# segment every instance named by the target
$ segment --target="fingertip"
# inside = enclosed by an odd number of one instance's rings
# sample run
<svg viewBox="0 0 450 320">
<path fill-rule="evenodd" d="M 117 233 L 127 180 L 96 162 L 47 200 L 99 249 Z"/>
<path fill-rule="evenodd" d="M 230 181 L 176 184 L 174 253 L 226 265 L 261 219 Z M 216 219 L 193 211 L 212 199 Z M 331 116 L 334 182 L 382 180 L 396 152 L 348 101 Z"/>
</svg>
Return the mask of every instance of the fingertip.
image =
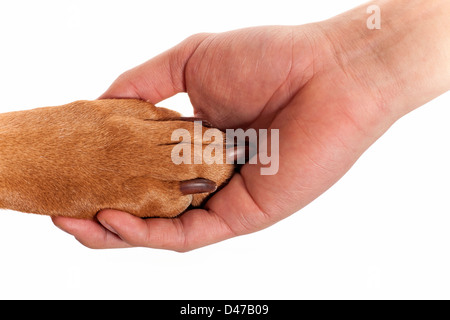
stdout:
<svg viewBox="0 0 450 320">
<path fill-rule="evenodd" d="M 204 40 L 212 34 L 198 34 L 189 38 L 172 48 L 133 68 L 121 74 L 111 85 L 98 99 L 117 98 L 128 98 L 141 99 L 155 104 L 180 92 L 186 92 L 186 87 L 184 73 L 186 64 L 193 54 Z"/>
<path fill-rule="evenodd" d="M 125 241 L 135 244 L 134 243 L 133 239 L 140 238 L 140 234 L 145 233 L 146 225 L 145 220 L 144 220 L 129 213 L 117 210 L 111 209 L 105 209 L 100 211 L 97 215 L 97 219 L 101 225 L 110 231 L 118 236 Z"/>
<path fill-rule="evenodd" d="M 138 92 L 136 91 L 136 87 L 131 82 L 133 81 L 127 76 L 123 74 L 117 78 L 104 93 L 97 98 L 98 100 L 105 99 L 122 99 L 126 98 L 131 99 L 142 99 Z"/>
<path fill-rule="evenodd" d="M 56 216 L 51 218 L 54 225 L 63 231 L 73 236 L 83 245 L 92 249 L 123 248 L 130 247 L 130 245 L 122 240 L 118 235 L 111 232 L 100 223 L 94 219 L 85 219 L 73 218 Z"/>
<path fill-rule="evenodd" d="M 59 229 L 67 233 L 70 233 L 67 230 L 66 223 L 66 219 L 63 217 L 56 216 L 52 216 L 51 219 L 53 224 Z"/>
<path fill-rule="evenodd" d="M 59 216 L 52 216 L 51 219 L 55 226 L 64 231 L 72 234 L 74 232 L 81 227 L 83 227 L 93 221 L 74 218 Z"/>
</svg>

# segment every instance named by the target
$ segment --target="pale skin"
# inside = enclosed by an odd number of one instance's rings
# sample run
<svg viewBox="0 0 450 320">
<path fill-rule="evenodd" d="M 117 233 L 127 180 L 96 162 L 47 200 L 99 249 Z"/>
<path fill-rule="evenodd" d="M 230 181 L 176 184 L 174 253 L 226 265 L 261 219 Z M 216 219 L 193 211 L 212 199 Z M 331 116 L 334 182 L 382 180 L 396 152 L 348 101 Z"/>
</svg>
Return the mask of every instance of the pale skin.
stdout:
<svg viewBox="0 0 450 320">
<path fill-rule="evenodd" d="M 327 21 L 301 26 L 276 26 L 251 28 L 217 34 L 198 34 L 187 39 L 175 47 L 121 75 L 100 98 L 141 98 L 155 104 L 179 92 L 187 92 L 194 108 L 194 114 L 221 128 L 275 128 L 280 130 L 279 159 L 279 172 L 275 175 L 261 175 L 259 165 L 245 164 L 226 187 L 215 194 L 202 209 L 191 210 L 174 219 L 140 219 L 125 212 L 106 210 L 99 212 L 96 221 L 56 217 L 52 218 L 55 225 L 74 236 L 80 242 L 90 248 L 123 248 L 136 246 L 167 249 L 184 252 L 230 238 L 264 229 L 298 211 L 324 192 L 344 175 L 367 148 L 374 142 L 399 118 L 450 89 L 450 2 L 446 0 L 388 0 L 371 2 Z M 381 30 L 369 30 L 366 25 L 368 4 L 377 4 L 381 9 Z"/>
</svg>

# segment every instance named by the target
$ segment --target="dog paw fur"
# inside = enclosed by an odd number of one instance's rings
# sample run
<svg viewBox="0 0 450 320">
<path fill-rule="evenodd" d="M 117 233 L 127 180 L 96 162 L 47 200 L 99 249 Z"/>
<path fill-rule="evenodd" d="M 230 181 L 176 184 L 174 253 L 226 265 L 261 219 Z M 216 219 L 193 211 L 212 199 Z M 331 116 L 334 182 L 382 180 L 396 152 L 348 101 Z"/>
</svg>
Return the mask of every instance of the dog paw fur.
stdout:
<svg viewBox="0 0 450 320">
<path fill-rule="evenodd" d="M 128 212 L 139 217 L 175 217 L 191 206 L 200 206 L 209 195 L 226 183 L 234 173 L 234 165 L 225 162 L 225 134 L 219 130 L 202 126 L 202 134 L 206 129 L 215 130 L 224 141 L 206 142 L 194 136 L 194 122 L 190 119 L 184 119 L 175 111 L 156 107 L 148 102 L 132 99 L 107 99 L 90 101 L 78 101 L 61 106 L 40 108 L 0 114 L 0 207 L 25 212 L 55 216 L 62 216 L 91 219 L 99 210 L 110 208 Z M 176 143 L 170 137 L 175 129 L 186 129 L 192 138 L 191 145 L 200 144 L 200 148 L 193 148 L 201 151 L 211 143 L 219 143 L 223 147 L 224 161 L 220 164 L 206 164 L 204 160 L 198 164 L 175 164 L 170 156 Z"/>
</svg>

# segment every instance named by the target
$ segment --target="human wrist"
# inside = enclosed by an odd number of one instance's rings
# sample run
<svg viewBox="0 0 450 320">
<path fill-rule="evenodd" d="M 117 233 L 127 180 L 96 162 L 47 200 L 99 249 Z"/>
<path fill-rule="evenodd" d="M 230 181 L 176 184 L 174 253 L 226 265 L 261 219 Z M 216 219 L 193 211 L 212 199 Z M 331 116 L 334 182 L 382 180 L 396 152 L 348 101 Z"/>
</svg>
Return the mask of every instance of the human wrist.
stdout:
<svg viewBox="0 0 450 320">
<path fill-rule="evenodd" d="M 330 42 L 335 57 L 340 63 L 348 65 L 356 77 L 367 86 L 379 93 L 377 103 L 397 118 L 420 106 L 450 89 L 450 38 L 447 33 L 450 28 L 450 2 L 446 0 L 382 0 L 368 3 L 324 22 L 318 24 Z M 381 24 L 379 29 L 369 29 L 367 22 L 369 15 L 366 8 L 375 4 L 380 10 Z"/>
</svg>

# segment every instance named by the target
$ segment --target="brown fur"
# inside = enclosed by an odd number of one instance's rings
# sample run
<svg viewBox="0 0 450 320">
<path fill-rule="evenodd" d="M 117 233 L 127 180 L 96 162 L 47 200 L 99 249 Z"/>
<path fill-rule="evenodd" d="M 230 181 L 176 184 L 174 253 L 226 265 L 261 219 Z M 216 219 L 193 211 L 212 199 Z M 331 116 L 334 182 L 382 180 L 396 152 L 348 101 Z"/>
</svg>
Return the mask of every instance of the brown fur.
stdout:
<svg viewBox="0 0 450 320">
<path fill-rule="evenodd" d="M 171 152 L 176 142 L 170 141 L 173 129 L 186 128 L 194 138 L 192 121 L 179 121 L 180 115 L 176 112 L 163 108 L 158 108 L 147 102 L 131 99 L 107 99 L 91 101 L 78 101 L 62 106 L 41 108 L 0 114 L 0 207 L 30 213 L 81 218 L 93 218 L 100 209 L 111 208 L 125 211 L 140 217 L 174 217 L 192 205 L 199 206 L 208 194 L 183 195 L 180 191 L 180 182 L 202 177 L 213 181 L 220 187 L 232 176 L 234 166 L 230 164 L 174 164 L 171 159 Z M 206 143 L 193 138 L 191 143 Z"/>
</svg>

